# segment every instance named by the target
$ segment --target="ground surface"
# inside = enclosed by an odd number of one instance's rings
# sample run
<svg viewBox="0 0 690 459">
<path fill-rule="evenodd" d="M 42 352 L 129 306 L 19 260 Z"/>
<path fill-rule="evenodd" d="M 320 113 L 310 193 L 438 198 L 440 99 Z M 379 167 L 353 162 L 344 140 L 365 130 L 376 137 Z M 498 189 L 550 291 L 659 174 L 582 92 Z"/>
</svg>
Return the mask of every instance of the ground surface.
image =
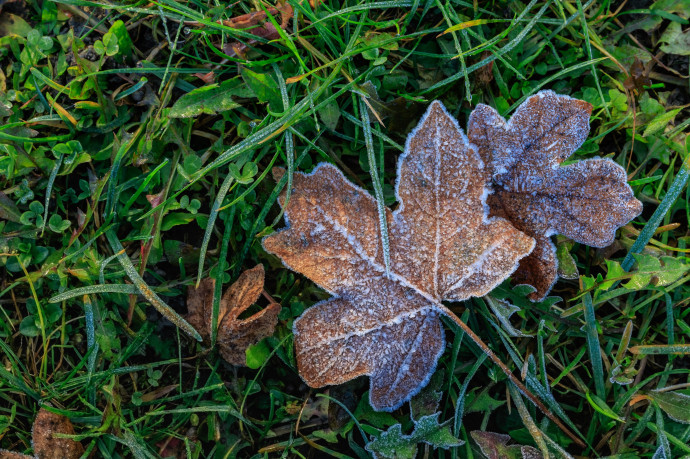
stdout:
<svg viewBox="0 0 690 459">
<path fill-rule="evenodd" d="M 689 332 L 688 199 L 688 137 L 690 5 L 687 1 L 491 1 L 289 2 L 286 6 L 257 2 L 125 2 L 0 0 L 0 448 L 32 455 L 31 428 L 40 406 L 69 417 L 82 446 L 95 457 L 368 457 L 367 444 L 398 423 L 405 435 L 393 441 L 399 456 L 483 457 L 478 442 L 491 457 L 531 457 L 538 450 L 504 446 L 508 438 L 476 431 L 508 434 L 509 444 L 531 446 L 555 456 L 678 457 L 690 454 Z M 431 384 L 440 392 L 439 422 L 450 422 L 442 431 L 465 442 L 462 446 L 433 451 L 431 434 L 415 431 L 407 404 L 391 413 L 375 413 L 368 404 L 366 377 L 331 388 L 310 389 L 298 375 L 292 342 L 292 322 L 306 309 L 329 295 L 264 251 L 260 238 L 285 226 L 276 198 L 281 188 L 269 173 L 274 165 L 307 172 L 320 162 L 331 162 L 353 182 L 373 192 L 370 157 L 381 177 L 384 204 L 395 206 L 396 162 L 406 137 L 431 100 L 441 100 L 463 127 L 477 103 L 489 104 L 507 118 L 528 95 L 547 88 L 593 104 L 590 137 L 572 158 L 608 157 L 624 167 L 637 198 L 644 204 L 644 213 L 619 231 L 614 245 L 598 250 L 556 236 L 561 266 L 571 279 L 561 278 L 545 301 L 533 304 L 507 281 L 491 297 L 508 299 L 521 310 L 504 316 L 477 297 L 451 307 L 568 427 L 586 446 L 578 445 L 514 390 L 502 372 L 453 325 L 446 323 L 447 346 Z M 266 268 L 265 292 L 246 314 L 257 312 L 274 300 L 283 304 L 274 334 L 246 352 L 248 367 L 229 365 L 217 350 L 198 343 L 162 315 L 187 314 L 187 294 L 195 284 L 201 259 L 200 277 L 217 279 L 216 295 L 258 262 Z M 632 268 L 628 273 L 618 265 L 631 249 L 643 252 Z M 365 98 L 375 111 L 368 130 L 359 106 Z M 511 336 L 511 325 L 531 336 Z M 367 150 L 367 130 L 375 140 Z"/>
</svg>

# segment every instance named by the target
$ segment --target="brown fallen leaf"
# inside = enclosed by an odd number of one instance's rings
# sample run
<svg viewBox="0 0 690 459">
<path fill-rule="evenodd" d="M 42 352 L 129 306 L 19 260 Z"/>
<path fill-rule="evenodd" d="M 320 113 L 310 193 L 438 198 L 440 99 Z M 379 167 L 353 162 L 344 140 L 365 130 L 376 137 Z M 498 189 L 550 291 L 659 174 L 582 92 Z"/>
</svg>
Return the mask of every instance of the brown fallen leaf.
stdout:
<svg viewBox="0 0 690 459">
<path fill-rule="evenodd" d="M 217 21 L 221 24 L 236 29 L 241 29 L 255 36 L 261 40 L 250 38 L 245 38 L 244 42 L 238 41 L 234 41 L 223 45 L 223 52 L 228 56 L 233 57 L 237 56 L 244 59 L 251 47 L 262 43 L 265 41 L 278 40 L 281 36 L 278 30 L 268 18 L 267 12 L 263 10 L 249 13 L 231 18 L 227 20 Z M 280 0 L 275 7 L 268 8 L 267 11 L 271 16 L 280 18 L 280 29 L 286 29 L 293 14 L 293 9 L 291 5 Z M 194 75 L 209 85 L 214 82 L 216 76 L 214 70 L 206 73 L 195 73 Z M 197 21 L 186 21 L 185 24 L 194 25 L 202 25 Z M 227 63 L 228 59 L 224 58 L 219 65 Z M 316 6 L 310 2 L 313 8 Z"/>
<path fill-rule="evenodd" d="M 246 349 L 264 338 L 273 334 L 281 307 L 279 303 L 272 303 L 261 311 L 245 319 L 240 319 L 239 316 L 257 301 L 263 289 L 264 283 L 264 266 L 260 264 L 255 267 L 243 272 L 236 281 L 226 290 L 221 299 L 219 308 L 217 341 L 223 358 L 233 365 L 246 365 Z M 215 285 L 215 279 L 207 278 L 200 281 L 198 288 L 189 290 L 187 302 L 188 312 L 186 319 L 199 333 L 206 343 L 210 340 L 213 296 Z"/>
<path fill-rule="evenodd" d="M 529 296 L 534 301 L 541 300 L 547 295 L 557 278 L 557 265 L 555 247 L 549 237 L 554 234 L 562 234 L 578 242 L 597 247 L 603 247 L 613 243 L 616 230 L 640 214 L 643 207 L 627 184 L 626 171 L 613 161 L 606 159 L 588 159 L 564 166 L 559 165 L 585 142 L 589 129 L 589 118 L 593 107 L 587 102 L 556 94 L 551 91 L 541 91 L 521 104 L 508 123 L 491 107 L 481 104 L 470 114 L 468 133 L 470 141 L 477 145 L 480 154 L 486 165 L 493 188 L 487 201 L 492 215 L 506 218 L 518 228 L 536 239 L 537 245 L 531 255 L 521 261 L 519 270 L 514 275 L 515 282 L 533 285 L 537 290 Z"/>
<path fill-rule="evenodd" d="M 504 219 L 488 217 L 484 202 L 486 191 L 482 161 L 457 124 L 440 102 L 433 102 L 417 127 L 408 138 L 405 151 L 399 160 L 396 195 L 401 206 L 394 212 L 385 211 L 389 232 L 389 248 L 381 235 L 377 202 L 369 193 L 349 182 L 337 168 L 328 164 L 319 164 L 311 174 L 295 173 L 290 201 L 285 207 L 285 194 L 279 200 L 290 226 L 263 239 L 264 249 L 280 257 L 288 267 L 306 276 L 335 296 L 306 310 L 293 324 L 295 347 L 300 375 L 312 387 L 339 384 L 362 375 L 370 375 L 370 403 L 376 410 L 393 410 L 416 394 L 428 381 L 445 346 L 440 314 L 454 315 L 440 302 L 444 300 L 458 301 L 486 294 L 515 270 L 519 260 L 531 252 L 535 240 L 516 229 Z M 383 251 L 390 249 L 390 272 L 386 272 Z M 275 174 L 277 179 L 285 172 L 279 169 Z"/>
<path fill-rule="evenodd" d="M 629 90 L 636 90 L 638 94 L 642 94 L 646 85 L 648 87 L 652 85 L 652 81 L 649 77 L 649 71 L 639 57 L 635 57 L 635 59 L 629 70 L 629 75 L 624 82 L 624 86 Z"/>
<path fill-rule="evenodd" d="M 544 456 L 535 447 L 520 445 L 507 445 L 511 438 L 509 435 L 485 431 L 472 431 L 470 434 L 473 440 L 476 442 L 484 456 L 489 459 L 540 459 Z"/>
<path fill-rule="evenodd" d="M 224 21 L 224 25 L 237 29 L 247 29 L 247 32 L 261 39 L 269 41 L 279 39 L 280 35 L 279 31 L 268 19 L 266 11 L 258 11 L 231 18 L 230 20 Z M 226 54 L 232 57 L 238 56 L 244 59 L 249 48 L 261 42 L 255 39 L 245 39 L 247 42 L 234 41 L 225 45 L 223 49 Z M 286 3 L 278 3 L 275 8 L 269 8 L 268 11 L 272 16 L 279 16 L 280 20 L 280 28 L 285 29 L 288 25 L 289 21 L 293 14 L 293 7 Z"/>
<path fill-rule="evenodd" d="M 74 435 L 75 433 L 73 426 L 69 419 L 65 416 L 41 408 L 38 413 L 34 422 L 32 430 L 32 440 L 35 457 L 39 459 L 76 459 L 82 456 L 85 451 L 80 442 L 67 438 L 54 437 L 54 434 L 61 434 Z"/>
</svg>

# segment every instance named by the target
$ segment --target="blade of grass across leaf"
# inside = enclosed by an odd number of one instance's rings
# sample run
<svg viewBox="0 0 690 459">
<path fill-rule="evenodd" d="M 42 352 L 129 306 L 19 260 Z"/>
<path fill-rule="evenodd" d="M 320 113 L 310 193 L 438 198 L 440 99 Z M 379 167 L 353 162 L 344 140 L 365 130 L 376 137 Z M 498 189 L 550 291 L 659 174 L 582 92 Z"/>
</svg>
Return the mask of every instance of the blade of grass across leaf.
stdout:
<svg viewBox="0 0 690 459">
<path fill-rule="evenodd" d="M 212 305 L 211 330 L 211 345 L 215 347 L 218 331 L 218 320 L 220 308 L 220 303 L 222 295 L 223 279 L 225 271 L 222 267 L 227 259 L 231 235 L 236 208 L 234 205 L 226 212 L 224 222 L 225 226 L 222 240 L 220 248 L 219 261 L 219 268 L 217 272 Z"/>
<path fill-rule="evenodd" d="M 285 136 L 287 167 L 287 185 L 285 201 L 289 202 L 292 187 L 292 183 L 295 169 L 294 158 L 295 153 L 293 129 L 286 131 Z M 285 113 L 289 110 L 289 100 L 285 80 L 279 67 L 274 63 L 273 68 L 277 78 Z M 279 216 L 276 218 L 281 218 L 285 210 L 281 209 Z"/>
<path fill-rule="evenodd" d="M 344 410 L 350 417 L 354 423 L 357 427 L 362 437 L 366 441 L 370 440 L 362 428 L 359 421 L 347 407 L 340 401 L 333 398 L 326 394 L 316 394 L 316 397 L 326 398 L 329 402 L 333 402 L 340 406 L 340 408 Z"/>
<path fill-rule="evenodd" d="M 367 152 L 368 163 L 378 209 L 379 219 L 379 226 L 381 237 L 384 263 L 387 274 L 390 270 L 390 249 L 388 233 L 388 225 L 386 219 L 386 209 L 381 182 L 378 173 L 373 144 L 372 134 L 368 108 L 365 102 L 364 96 L 360 96 L 359 108 Z"/>
<path fill-rule="evenodd" d="M 118 93 L 114 96 L 114 101 L 120 100 L 136 92 L 144 86 L 149 80 L 145 77 L 141 77 L 140 80 L 129 88 Z"/>
<path fill-rule="evenodd" d="M 130 279 L 145 298 L 165 317 L 182 330 L 198 341 L 202 340 L 198 332 L 187 322 L 163 301 L 143 280 L 124 251 L 122 245 L 112 229 L 106 232 L 106 236 L 113 252 L 118 253 L 117 258 L 123 268 Z"/>
<path fill-rule="evenodd" d="M 234 200 L 220 208 L 219 207 L 219 211 L 227 209 L 233 206 L 240 201 L 259 185 L 265 178 L 268 173 L 272 168 L 279 156 L 278 150 L 274 155 L 269 164 L 258 178 L 245 190 L 236 198 Z"/>
</svg>

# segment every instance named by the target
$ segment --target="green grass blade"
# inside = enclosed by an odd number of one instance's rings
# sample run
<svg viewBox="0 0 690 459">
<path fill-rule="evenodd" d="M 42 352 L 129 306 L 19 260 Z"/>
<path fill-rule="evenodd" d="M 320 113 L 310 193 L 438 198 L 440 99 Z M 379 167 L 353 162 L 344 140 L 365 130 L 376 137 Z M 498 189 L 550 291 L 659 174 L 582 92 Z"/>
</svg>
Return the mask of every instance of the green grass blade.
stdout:
<svg viewBox="0 0 690 459">
<path fill-rule="evenodd" d="M 68 291 L 51 297 L 48 301 L 53 303 L 60 302 L 76 297 L 84 295 L 106 293 L 112 293 L 135 294 L 139 293 L 138 289 L 135 285 L 129 284 L 105 284 L 101 285 L 95 285 L 77 288 Z"/>
<path fill-rule="evenodd" d="M 669 188 L 664 198 L 642 230 L 623 261 L 621 265 L 624 270 L 629 271 L 632 267 L 635 261 L 633 255 L 641 252 L 653 236 L 666 214 L 671 208 L 687 183 L 690 176 L 690 158 L 686 158 L 683 163 L 678 173 Z"/>
<path fill-rule="evenodd" d="M 594 308 L 592 302 L 591 296 L 588 292 L 583 298 L 585 322 L 585 327 L 587 338 L 587 343 L 591 362 L 595 385 L 596 394 L 601 399 L 605 399 L 604 370 L 601 355 L 598 331 Z"/>
<path fill-rule="evenodd" d="M 46 189 L 44 204 L 44 211 L 43 222 L 41 228 L 41 236 L 43 236 L 44 231 L 48 221 L 49 206 L 50 202 L 50 198 L 55 179 L 60 168 L 63 160 L 64 154 L 60 154 L 56 161 L 54 166 L 49 177 L 48 183 Z"/>
<path fill-rule="evenodd" d="M 198 332 L 185 320 L 164 302 L 144 281 L 139 274 L 124 250 L 120 241 L 112 230 L 106 231 L 106 236 L 113 251 L 118 254 L 117 258 L 124 270 L 141 294 L 165 317 L 179 328 L 198 341 L 203 341 Z"/>
<path fill-rule="evenodd" d="M 202 276 L 206 254 L 217 216 L 224 199 L 234 181 L 234 179 L 230 173 L 228 173 L 223 181 L 211 208 L 205 230 L 200 250 L 197 272 L 196 286 L 198 286 Z"/>
</svg>

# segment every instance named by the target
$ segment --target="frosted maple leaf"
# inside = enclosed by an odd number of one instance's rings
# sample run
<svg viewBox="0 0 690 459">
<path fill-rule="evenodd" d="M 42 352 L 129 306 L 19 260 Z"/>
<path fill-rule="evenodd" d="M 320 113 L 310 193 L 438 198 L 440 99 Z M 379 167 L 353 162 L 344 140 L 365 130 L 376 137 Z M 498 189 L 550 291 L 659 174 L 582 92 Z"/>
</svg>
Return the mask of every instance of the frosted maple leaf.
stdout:
<svg viewBox="0 0 690 459">
<path fill-rule="evenodd" d="M 408 137 L 404 153 L 399 157 L 396 196 L 401 206 L 394 212 L 385 211 L 389 227 L 390 272 L 386 273 L 377 202 L 369 193 L 348 181 L 338 169 L 328 164 L 319 164 L 311 174 L 295 173 L 293 190 L 285 211 L 288 227 L 263 239 L 264 249 L 280 257 L 289 268 L 303 274 L 332 294 L 332 298 L 307 309 L 293 324 L 295 347 L 300 375 L 312 387 L 339 384 L 362 375 L 370 375 L 370 403 L 376 410 L 393 410 L 408 400 L 427 383 L 445 346 L 441 314 L 453 315 L 440 301 L 457 301 L 486 294 L 515 270 L 520 260 L 532 251 L 535 241 L 502 218 L 489 217 L 485 201 L 487 194 L 484 165 L 478 153 L 440 102 L 433 102 L 415 130 Z"/>
<path fill-rule="evenodd" d="M 541 300 L 547 295 L 557 278 L 557 263 L 555 247 L 549 237 L 554 234 L 562 234 L 578 242 L 597 247 L 604 247 L 613 243 L 616 230 L 640 214 L 643 206 L 635 197 L 627 181 L 626 171 L 612 160 L 595 158 L 560 166 L 587 138 L 592 107 L 589 103 L 546 90 L 530 97 L 519 107 L 508 122 L 491 107 L 480 104 L 471 113 L 468 126 L 468 135 L 471 142 L 477 146 L 492 184 L 492 193 L 487 200 L 492 215 L 508 219 L 518 228 L 536 239 L 535 250 L 520 262 L 520 267 L 513 277 L 516 282 L 532 285 L 537 289 L 529 297 L 535 301 Z"/>
</svg>

